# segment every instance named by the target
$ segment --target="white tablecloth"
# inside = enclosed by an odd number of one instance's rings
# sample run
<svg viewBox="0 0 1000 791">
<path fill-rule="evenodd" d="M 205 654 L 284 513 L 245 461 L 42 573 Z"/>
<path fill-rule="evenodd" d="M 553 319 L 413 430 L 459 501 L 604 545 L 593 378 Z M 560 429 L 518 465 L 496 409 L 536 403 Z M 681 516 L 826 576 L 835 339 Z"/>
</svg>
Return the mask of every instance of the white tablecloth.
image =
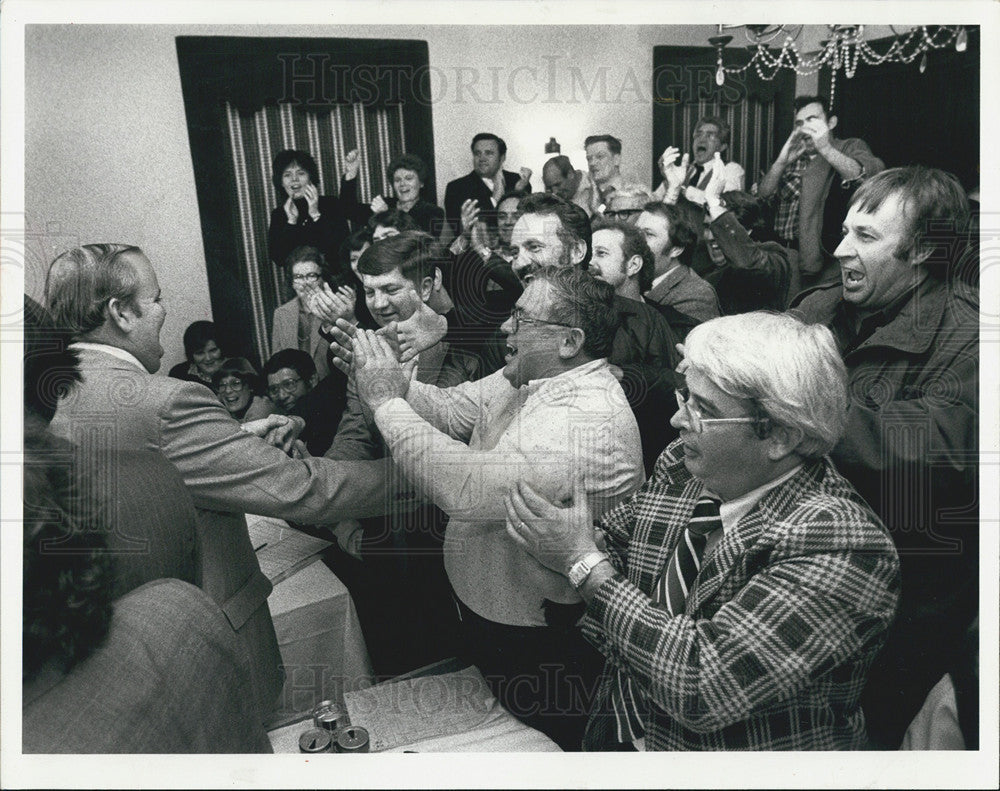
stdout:
<svg viewBox="0 0 1000 791">
<path fill-rule="evenodd" d="M 272 726 L 291 721 L 310 711 L 318 702 L 328 699 L 341 701 L 344 693 L 366 688 L 373 684 L 372 669 L 354 605 L 347 589 L 322 561 L 317 560 L 276 585 L 268 601 L 286 674 L 278 715 Z"/>
</svg>

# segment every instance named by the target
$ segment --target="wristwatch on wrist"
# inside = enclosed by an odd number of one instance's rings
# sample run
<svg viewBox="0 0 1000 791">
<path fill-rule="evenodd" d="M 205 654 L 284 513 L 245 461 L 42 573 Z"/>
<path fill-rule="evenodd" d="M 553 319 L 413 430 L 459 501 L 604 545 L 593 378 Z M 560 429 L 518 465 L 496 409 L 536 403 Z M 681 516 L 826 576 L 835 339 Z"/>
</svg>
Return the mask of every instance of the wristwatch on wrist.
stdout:
<svg viewBox="0 0 1000 791">
<path fill-rule="evenodd" d="M 567 573 L 570 584 L 578 591 L 586 580 L 594 567 L 601 562 L 609 559 L 605 553 L 595 551 L 589 553 L 571 566 Z"/>
</svg>

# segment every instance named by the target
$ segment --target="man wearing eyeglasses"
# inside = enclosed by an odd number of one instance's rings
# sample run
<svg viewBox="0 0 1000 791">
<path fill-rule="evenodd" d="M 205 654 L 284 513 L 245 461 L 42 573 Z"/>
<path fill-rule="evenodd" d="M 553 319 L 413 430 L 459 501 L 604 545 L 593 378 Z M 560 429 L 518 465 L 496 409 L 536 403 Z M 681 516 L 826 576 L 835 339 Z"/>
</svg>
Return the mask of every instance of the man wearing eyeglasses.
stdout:
<svg viewBox="0 0 1000 791">
<path fill-rule="evenodd" d="M 327 279 L 325 258 L 317 248 L 304 246 L 293 249 L 285 263 L 285 269 L 296 297 L 276 308 L 273 315 L 271 342 L 272 353 L 284 349 L 299 349 L 310 355 L 314 361 L 319 379 L 325 379 L 329 372 L 327 357 L 328 343 L 320 336 L 321 320 L 310 310 L 310 296 L 317 291 L 322 291 Z"/>
<path fill-rule="evenodd" d="M 579 749 L 588 712 L 587 700 L 602 662 L 573 626 L 583 612 L 580 598 L 561 575 L 540 565 L 506 535 L 503 496 L 513 482 L 527 475 L 555 501 L 569 495 L 574 477 L 581 477 L 580 493 L 599 514 L 631 494 L 643 479 L 640 433 L 624 393 L 608 362 L 617 317 L 613 289 L 578 268 L 537 268 L 501 330 L 508 336 L 505 367 L 485 378 L 444 389 L 409 379 L 387 345 L 370 333 L 359 332 L 354 339 L 356 385 L 396 463 L 414 486 L 450 516 L 444 543 L 445 568 L 462 616 L 460 632 L 464 657 L 479 667 L 501 704 L 524 721 L 548 734 L 565 750 Z"/>
<path fill-rule="evenodd" d="M 637 494 L 602 517 L 595 534 L 592 510 L 576 486 L 569 506 L 539 491 L 528 475 L 514 486 L 505 501 L 509 537 L 548 569 L 566 576 L 588 604 L 582 632 L 608 659 L 583 746 L 590 750 L 859 749 L 866 746 L 865 722 L 859 701 L 867 673 L 896 611 L 900 583 L 898 557 L 885 527 L 826 456 L 843 432 L 847 410 L 846 372 L 830 331 L 787 315 L 752 313 L 715 319 L 693 328 L 679 370 L 685 380 L 672 421 L 681 437 L 662 454 L 654 473 Z"/>
<path fill-rule="evenodd" d="M 282 349 L 271 356 L 264 367 L 268 397 L 273 402 L 278 413 L 300 417 L 306 422 L 300 436 L 312 456 L 323 456 L 330 446 L 337 431 L 346 402 L 345 395 L 331 377 L 320 382 L 313 359 L 306 352 L 296 349 Z"/>
</svg>

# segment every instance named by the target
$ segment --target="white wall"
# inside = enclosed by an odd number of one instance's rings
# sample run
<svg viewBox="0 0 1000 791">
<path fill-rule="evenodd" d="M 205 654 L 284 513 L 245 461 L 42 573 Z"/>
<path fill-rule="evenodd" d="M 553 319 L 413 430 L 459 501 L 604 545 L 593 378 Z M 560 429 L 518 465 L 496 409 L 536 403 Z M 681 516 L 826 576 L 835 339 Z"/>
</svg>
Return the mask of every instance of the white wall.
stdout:
<svg viewBox="0 0 1000 791">
<path fill-rule="evenodd" d="M 211 316 L 196 196 L 174 41 L 177 35 L 299 36 L 420 39 L 428 41 L 432 79 L 436 174 L 440 197 L 448 181 L 471 170 L 470 139 L 478 131 L 494 131 L 508 141 L 508 167 L 532 166 L 538 186 L 545 142 L 554 135 L 571 156 L 589 133 L 611 133 L 624 140 L 623 171 L 640 181 L 647 182 L 651 141 L 652 46 L 659 45 L 703 46 L 715 29 L 709 25 L 616 26 L 610 4 L 608 26 L 555 27 L 387 26 L 329 26 L 171 25 L 143 26 L 33 25 L 26 29 L 26 222 L 43 254 L 29 264 L 25 287 L 31 296 L 41 296 L 45 265 L 54 253 L 73 244 L 100 241 L 127 241 L 143 247 L 157 268 L 169 311 L 164 333 L 164 370 L 182 358 L 181 334 L 190 321 Z"/>
</svg>

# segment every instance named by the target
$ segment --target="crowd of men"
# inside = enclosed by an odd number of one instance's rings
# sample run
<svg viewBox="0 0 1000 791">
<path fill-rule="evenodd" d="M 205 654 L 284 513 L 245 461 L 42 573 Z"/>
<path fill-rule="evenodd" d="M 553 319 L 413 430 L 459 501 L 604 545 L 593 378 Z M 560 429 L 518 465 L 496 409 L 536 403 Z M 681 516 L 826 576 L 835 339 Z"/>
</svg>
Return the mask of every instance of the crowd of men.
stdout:
<svg viewBox="0 0 1000 791">
<path fill-rule="evenodd" d="M 98 458 L 112 451 L 157 451 L 176 469 L 197 510 L 200 534 L 240 555 L 244 565 L 207 594 L 224 612 L 256 722 L 267 722 L 281 685 L 280 656 L 242 514 L 276 516 L 336 542 L 326 559 L 352 592 L 376 672 L 388 678 L 452 654 L 478 667 L 503 707 L 568 750 L 897 749 L 931 688 L 949 671 L 959 684 L 977 617 L 978 290 L 955 275 L 969 222 L 969 202 L 954 175 L 919 165 L 887 169 L 862 140 L 833 137 L 837 120 L 823 99 L 806 95 L 795 100 L 794 130 L 760 183 L 748 193 L 725 119 L 699 118 L 688 151 L 665 150 L 657 189 L 627 182 L 620 170 L 622 142 L 608 134 L 586 137 L 587 171 L 558 155 L 544 164 L 542 193 L 531 193 L 529 170 L 507 171 L 505 141 L 486 132 L 472 139 L 473 171 L 447 184 L 443 206 L 418 225 L 405 208 L 419 205 L 420 179 L 401 180 L 392 206 L 381 198 L 343 219 L 359 220 L 335 252 L 295 241 L 294 228 L 340 209 L 309 191 L 305 155 L 282 158 L 288 199 L 275 212 L 291 299 L 274 311 L 272 351 L 259 376 L 247 360 L 225 360 L 214 337 L 200 336 L 171 377 L 158 376 L 164 315 L 155 263 L 132 245 L 94 244 L 72 249 L 53 261 L 46 284 L 47 323 L 69 335 L 77 371 L 45 409 L 27 405 L 51 432 Z M 116 646 L 98 637 L 86 651 L 67 652 L 65 639 L 35 641 L 25 683 L 56 662 L 63 684 Z M 176 749 L 209 749 L 200 731 Z M 250 734 L 232 749 L 259 749 L 259 734 Z M 975 721 L 961 693 L 962 724 Z M 420 175 L 413 157 L 398 169 Z"/>
</svg>

